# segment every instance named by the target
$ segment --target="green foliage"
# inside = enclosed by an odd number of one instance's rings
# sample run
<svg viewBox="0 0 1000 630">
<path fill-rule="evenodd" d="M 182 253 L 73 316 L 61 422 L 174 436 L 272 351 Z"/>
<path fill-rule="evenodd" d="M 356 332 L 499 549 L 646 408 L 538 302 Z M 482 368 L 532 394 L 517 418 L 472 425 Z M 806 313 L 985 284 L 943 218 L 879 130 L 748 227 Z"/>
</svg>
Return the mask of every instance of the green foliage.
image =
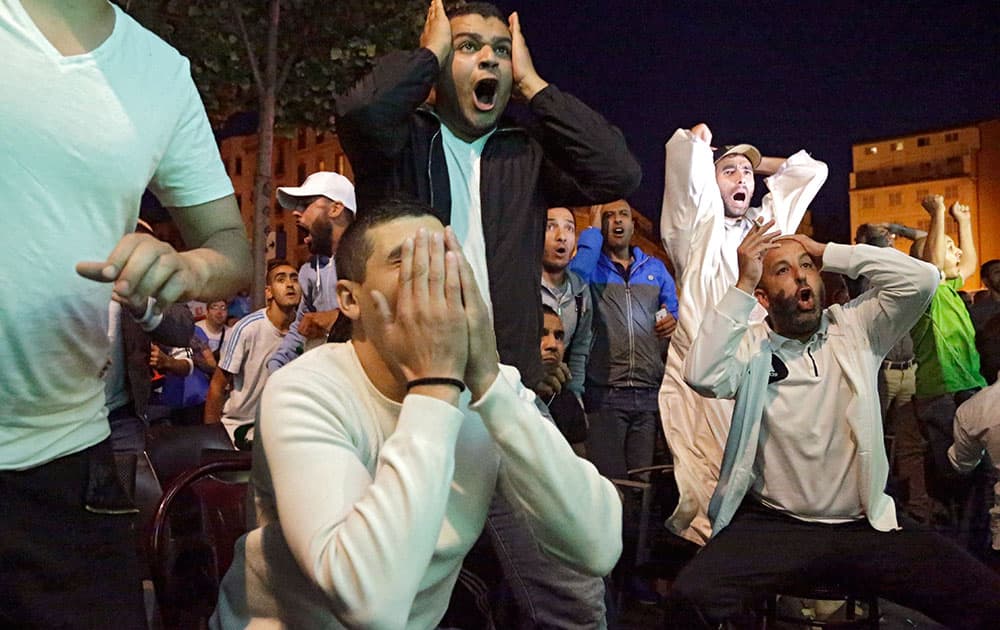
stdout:
<svg viewBox="0 0 1000 630">
<path fill-rule="evenodd" d="M 217 125 L 235 112 L 259 110 L 264 88 L 275 88 L 276 126 L 286 128 L 306 125 L 321 129 L 333 128 L 334 96 L 368 72 L 375 57 L 396 49 L 415 48 L 426 11 L 426 0 L 280 0 L 275 85 L 267 86 L 265 63 L 271 1 L 263 0 L 116 0 L 123 8 L 189 58 L 194 77 L 210 117 Z M 256 80 L 247 48 L 252 51 L 262 82 Z"/>
</svg>

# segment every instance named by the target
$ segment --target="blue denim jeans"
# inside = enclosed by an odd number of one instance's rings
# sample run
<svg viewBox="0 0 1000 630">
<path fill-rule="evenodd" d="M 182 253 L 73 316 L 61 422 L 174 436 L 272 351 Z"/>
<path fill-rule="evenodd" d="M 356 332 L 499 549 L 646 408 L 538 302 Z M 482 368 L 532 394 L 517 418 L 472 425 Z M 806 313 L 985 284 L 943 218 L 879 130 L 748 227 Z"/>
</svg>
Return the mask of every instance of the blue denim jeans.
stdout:
<svg viewBox="0 0 1000 630">
<path fill-rule="evenodd" d="M 523 516 L 513 508 L 500 493 L 496 493 L 491 504 L 484 532 L 491 542 L 499 563 L 509 597 L 508 602 L 493 602 L 496 626 L 523 629 L 543 628 L 580 629 L 607 628 L 604 579 L 583 574 L 553 558 L 542 551 Z"/>
</svg>

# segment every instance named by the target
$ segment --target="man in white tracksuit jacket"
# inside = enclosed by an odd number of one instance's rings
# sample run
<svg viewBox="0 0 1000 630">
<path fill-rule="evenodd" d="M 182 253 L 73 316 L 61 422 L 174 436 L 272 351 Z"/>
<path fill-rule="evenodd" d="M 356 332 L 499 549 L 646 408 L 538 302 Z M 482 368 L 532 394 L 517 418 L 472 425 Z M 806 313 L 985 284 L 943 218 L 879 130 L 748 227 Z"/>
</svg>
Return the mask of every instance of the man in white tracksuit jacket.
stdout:
<svg viewBox="0 0 1000 630">
<path fill-rule="evenodd" d="M 679 296 L 679 323 L 674 334 L 659 395 L 660 410 L 665 435 L 673 457 L 680 500 L 667 525 L 672 531 L 698 544 L 704 544 L 711 532 L 705 510 L 717 482 L 733 406 L 731 401 L 701 398 L 683 382 L 683 363 L 704 315 L 738 279 L 736 249 L 754 221 L 775 219 L 777 228 L 784 234 L 794 233 L 808 206 L 828 176 L 827 166 L 801 150 L 785 160 L 762 156 L 757 149 L 746 143 L 727 148 L 713 161 L 712 134 L 705 123 L 690 129 L 678 129 L 666 144 L 665 185 L 661 218 L 661 234 L 664 247 L 674 264 Z M 764 180 L 770 191 L 763 199 L 761 207 L 750 207 L 755 172 L 770 175 Z M 762 321 L 763 309 L 755 309 L 751 320 Z"/>
</svg>

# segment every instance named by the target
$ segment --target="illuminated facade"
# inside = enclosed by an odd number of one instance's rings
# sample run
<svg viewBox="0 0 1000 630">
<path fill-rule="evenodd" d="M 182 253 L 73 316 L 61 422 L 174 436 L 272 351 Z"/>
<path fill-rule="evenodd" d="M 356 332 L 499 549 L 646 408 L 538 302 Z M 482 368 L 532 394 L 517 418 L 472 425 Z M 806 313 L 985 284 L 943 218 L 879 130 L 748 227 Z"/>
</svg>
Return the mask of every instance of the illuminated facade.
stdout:
<svg viewBox="0 0 1000 630">
<path fill-rule="evenodd" d="M 895 222 L 927 230 L 931 218 L 919 203 L 926 194 L 942 194 L 948 206 L 957 200 L 970 206 L 979 263 L 1000 257 L 1000 119 L 979 123 L 853 144 L 853 171 L 850 177 L 850 211 L 852 236 L 860 224 L 875 222 Z M 958 243 L 957 227 L 949 215 L 946 232 Z M 981 287 L 978 274 L 966 281 L 965 290 L 974 290 Z M 905 251 L 911 242 L 899 238 L 898 246 Z"/>
</svg>

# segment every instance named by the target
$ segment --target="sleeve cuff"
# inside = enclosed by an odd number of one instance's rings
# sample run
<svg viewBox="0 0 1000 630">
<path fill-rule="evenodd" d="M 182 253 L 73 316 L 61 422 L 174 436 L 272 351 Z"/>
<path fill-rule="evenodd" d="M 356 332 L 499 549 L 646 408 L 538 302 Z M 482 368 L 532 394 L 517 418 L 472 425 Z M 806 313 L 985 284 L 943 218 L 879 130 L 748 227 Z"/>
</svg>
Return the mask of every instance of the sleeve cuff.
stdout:
<svg viewBox="0 0 1000 630">
<path fill-rule="evenodd" d="M 136 318 L 136 321 L 145 332 L 150 332 L 156 329 L 163 321 L 163 314 L 154 309 L 156 302 L 153 298 L 148 298 L 146 310 L 141 318 Z"/>
<path fill-rule="evenodd" d="M 506 379 L 501 370 L 492 384 L 480 398 L 469 406 L 470 409 L 480 414 L 484 419 L 494 417 L 499 414 L 510 413 L 511 407 L 518 398 L 516 391 Z"/>
</svg>

